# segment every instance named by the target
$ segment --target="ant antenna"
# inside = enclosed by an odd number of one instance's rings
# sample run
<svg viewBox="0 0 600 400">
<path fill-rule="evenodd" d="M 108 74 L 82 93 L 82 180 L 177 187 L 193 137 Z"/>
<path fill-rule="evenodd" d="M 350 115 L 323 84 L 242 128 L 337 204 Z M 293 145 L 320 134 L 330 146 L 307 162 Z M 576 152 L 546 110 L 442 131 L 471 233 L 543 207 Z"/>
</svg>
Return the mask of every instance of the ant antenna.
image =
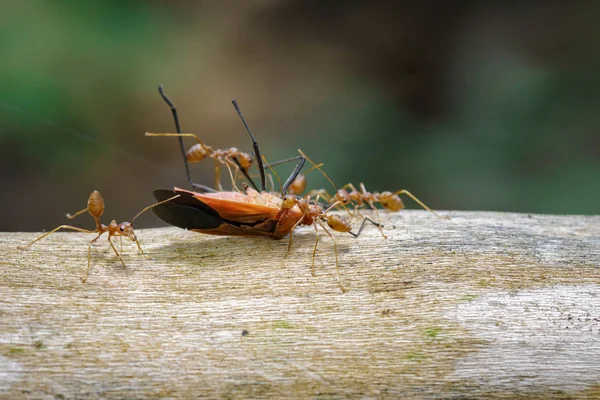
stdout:
<svg viewBox="0 0 600 400">
<path fill-rule="evenodd" d="M 141 210 L 131 221 L 132 225 L 133 223 L 133 221 L 143 213 L 148 210 L 154 207 L 164 203 L 168 202 L 177 198 L 181 196 L 182 195 L 178 194 L 174 196 L 156 203 L 148 206 Z"/>
<path fill-rule="evenodd" d="M 207 186 L 198 184 L 192 181 L 190 170 L 186 154 L 185 146 L 183 140 L 183 136 L 178 136 L 180 147 L 181 152 L 184 162 L 185 169 L 189 184 L 194 188 L 208 192 L 215 192 L 215 190 Z M 181 130 L 177 110 L 174 105 L 172 101 L 165 95 L 163 85 L 159 85 L 158 90 L 161 96 L 170 108 L 175 124 L 177 134 L 181 134 Z"/>
<path fill-rule="evenodd" d="M 244 126 L 246 130 L 250 136 L 253 143 L 254 154 L 257 161 L 258 167 L 260 171 L 261 183 L 261 187 L 262 191 L 266 191 L 265 180 L 265 174 L 263 162 L 260 152 L 258 144 L 253 135 L 243 116 L 239 107 L 236 100 L 233 98 L 232 103 L 241 119 Z"/>
<path fill-rule="evenodd" d="M 323 164 L 317 164 L 310 159 L 301 149 L 298 149 L 298 151 L 302 156 L 304 158 L 310 162 L 313 166 L 310 170 L 314 169 L 315 168 L 321 172 L 324 177 L 328 180 L 334 189 L 335 190 L 337 190 L 337 187 L 327 173 L 320 168 Z"/>
</svg>

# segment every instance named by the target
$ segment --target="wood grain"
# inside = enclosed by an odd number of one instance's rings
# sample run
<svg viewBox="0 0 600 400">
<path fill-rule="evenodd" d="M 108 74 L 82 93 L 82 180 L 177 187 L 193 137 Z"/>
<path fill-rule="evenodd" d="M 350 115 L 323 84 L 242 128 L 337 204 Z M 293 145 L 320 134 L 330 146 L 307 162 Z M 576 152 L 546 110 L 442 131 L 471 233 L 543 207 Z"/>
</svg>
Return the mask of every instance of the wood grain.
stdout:
<svg viewBox="0 0 600 400">
<path fill-rule="evenodd" d="M 315 237 L 312 227 L 297 230 L 291 255 L 284 257 L 288 240 L 204 236 L 171 227 L 138 231 L 140 243 L 151 259 L 144 260 L 130 241 L 124 242 L 124 269 L 103 237 L 92 250 L 94 267 L 86 285 L 79 282 L 86 269 L 88 234 L 56 233 L 24 250 L 16 249 L 34 239 L 38 233 L 0 233 L 0 398 L 262 398 L 266 397 L 387 398 L 600 398 L 600 217 L 534 215 L 480 212 L 451 212 L 452 220 L 442 220 L 420 210 L 383 215 L 387 240 L 372 226 L 359 238 L 336 233 L 343 283 L 349 292 L 341 293 L 335 277 L 334 256 L 330 239 L 322 234 L 316 261 L 316 276 L 311 276 L 311 255 Z"/>
</svg>

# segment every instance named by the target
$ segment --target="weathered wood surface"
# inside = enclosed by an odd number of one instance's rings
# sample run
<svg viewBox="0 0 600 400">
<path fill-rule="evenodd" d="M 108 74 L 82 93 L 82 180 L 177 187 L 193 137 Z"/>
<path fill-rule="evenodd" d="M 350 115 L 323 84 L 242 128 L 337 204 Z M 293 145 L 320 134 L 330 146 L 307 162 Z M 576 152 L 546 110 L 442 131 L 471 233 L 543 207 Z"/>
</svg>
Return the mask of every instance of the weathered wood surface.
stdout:
<svg viewBox="0 0 600 400">
<path fill-rule="evenodd" d="M 359 239 L 337 233 L 343 282 L 349 292 L 342 294 L 335 280 L 333 251 L 329 238 L 322 236 L 317 258 L 316 277 L 311 276 L 310 266 L 314 232 L 311 228 L 298 229 L 290 257 L 284 258 L 288 240 L 205 236 L 173 228 L 143 230 L 137 235 L 151 259 L 143 261 L 130 241 L 125 244 L 125 269 L 116 259 L 104 238 L 93 250 L 94 269 L 86 285 L 79 281 L 86 267 L 88 235 L 73 233 L 54 234 L 24 251 L 16 249 L 36 237 L 35 233 L 0 233 L 0 398 L 187 398 L 198 397 L 253 398 L 271 397 L 382 398 L 414 397 L 421 398 L 467 397 L 472 398 L 600 398 L 600 217 L 567 217 L 499 213 L 453 212 L 451 221 L 441 220 L 418 210 L 385 215 L 387 240 L 372 226 Z"/>
</svg>

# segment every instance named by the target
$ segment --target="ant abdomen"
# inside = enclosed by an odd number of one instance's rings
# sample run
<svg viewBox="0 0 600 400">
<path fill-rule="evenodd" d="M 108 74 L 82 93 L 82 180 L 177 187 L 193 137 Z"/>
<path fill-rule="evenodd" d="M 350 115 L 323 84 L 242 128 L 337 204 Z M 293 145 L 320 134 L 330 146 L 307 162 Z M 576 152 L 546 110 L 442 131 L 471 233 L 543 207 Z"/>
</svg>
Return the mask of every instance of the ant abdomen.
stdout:
<svg viewBox="0 0 600 400">
<path fill-rule="evenodd" d="M 306 178 L 303 174 L 299 174 L 296 178 L 288 188 L 288 193 L 292 194 L 293 195 L 297 195 L 302 193 L 306 190 L 307 182 Z"/>
<path fill-rule="evenodd" d="M 329 227 L 338 232 L 350 232 L 352 228 L 349 222 L 343 218 L 337 215 L 336 215 L 331 214 L 327 215 L 327 223 Z"/>
<path fill-rule="evenodd" d="M 402 200 L 399 195 L 386 191 L 381 193 L 378 197 L 379 203 L 386 209 L 392 211 L 399 211 L 403 209 L 404 205 Z"/>
<path fill-rule="evenodd" d="M 104 212 L 105 207 L 103 198 L 98 191 L 94 190 L 90 195 L 88 201 L 88 212 L 91 216 L 95 218 L 99 218 Z"/>
<path fill-rule="evenodd" d="M 209 154 L 208 150 L 205 147 L 200 144 L 196 144 L 192 146 L 191 146 L 187 152 L 186 157 L 188 161 L 193 163 L 202 161 L 205 157 L 206 158 Z"/>
</svg>

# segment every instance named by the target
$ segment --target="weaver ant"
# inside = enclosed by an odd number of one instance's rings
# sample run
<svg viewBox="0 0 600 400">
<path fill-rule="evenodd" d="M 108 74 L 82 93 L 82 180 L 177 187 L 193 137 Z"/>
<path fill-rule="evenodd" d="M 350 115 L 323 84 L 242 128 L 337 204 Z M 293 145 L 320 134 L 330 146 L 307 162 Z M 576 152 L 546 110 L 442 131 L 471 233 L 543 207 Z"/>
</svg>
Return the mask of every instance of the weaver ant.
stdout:
<svg viewBox="0 0 600 400">
<path fill-rule="evenodd" d="M 85 276 L 79 279 L 84 283 L 87 281 L 91 270 L 91 245 L 97 241 L 104 233 L 108 233 L 108 241 L 118 258 L 125 268 L 124 261 L 111 240 L 111 237 L 115 236 L 126 237 L 135 242 L 141 254 L 145 255 L 134 232 L 133 225 L 133 221 L 139 216 L 147 210 L 169 201 L 173 200 L 180 196 L 177 195 L 146 207 L 142 210 L 129 222 L 123 222 L 119 224 L 113 219 L 107 226 L 100 222 L 100 217 L 103 215 L 105 207 L 103 198 L 99 192 L 95 190 L 89 195 L 87 207 L 73 214 L 66 214 L 67 218 L 72 219 L 82 214 L 87 211 L 94 219 L 97 227 L 93 230 L 85 229 L 68 225 L 61 225 L 37 238 L 26 246 L 19 246 L 20 249 L 24 250 L 40 240 L 61 229 L 67 229 L 79 232 L 88 233 L 97 233 L 98 235 L 88 243 L 88 265 Z"/>
<path fill-rule="evenodd" d="M 190 133 L 181 133 L 181 130 L 177 110 L 172 101 L 165 95 L 163 85 L 158 87 L 160 95 L 170 108 L 174 120 L 177 133 L 155 133 L 145 132 L 146 136 L 156 137 L 160 136 L 165 137 L 178 137 L 185 166 L 186 173 L 190 186 L 203 192 L 210 192 L 223 191 L 221 183 L 220 174 L 221 164 L 226 166 L 230 175 L 234 189 L 238 191 L 235 182 L 240 171 L 257 192 L 259 189 L 253 181 L 248 172 L 254 161 L 253 156 L 234 147 L 226 149 L 214 149 L 210 146 L 206 145 L 196 134 Z M 189 163 L 196 163 L 201 161 L 208 157 L 215 160 L 215 182 L 217 187 L 217 191 L 205 185 L 198 184 L 192 181 L 189 167 Z M 231 100 L 234 106 L 253 142 L 254 153 L 258 160 L 261 177 L 263 183 L 262 190 L 265 191 L 264 182 L 264 169 L 258 145 L 247 124 L 240 110 L 236 100 Z M 183 137 L 189 137 L 193 138 L 198 142 L 186 151 L 183 141 Z M 300 160 L 300 155 L 292 158 L 276 162 L 266 167 L 272 170 L 272 167 L 291 161 Z M 235 174 L 232 172 L 231 167 L 235 168 Z"/>
<path fill-rule="evenodd" d="M 377 225 L 383 237 L 387 238 L 382 228 L 383 228 L 376 203 L 380 204 L 385 210 L 396 212 L 401 210 L 405 207 L 400 195 L 405 195 L 409 197 L 426 210 L 443 219 L 449 219 L 449 217 L 441 216 L 427 206 L 415 196 L 407 190 L 403 189 L 395 192 L 386 191 L 382 192 L 369 192 L 363 183 L 360 183 L 360 191 L 356 189 L 352 183 L 348 183 L 340 189 L 336 189 L 336 194 L 332 196 L 324 189 L 310 191 L 309 195 L 323 197 L 330 205 L 341 206 L 347 210 L 346 205 L 354 205 L 354 213 L 352 216 L 358 215 L 362 218 L 366 218 L 360 213 L 359 209 L 367 206 L 375 212 L 377 220 Z M 318 169 L 334 188 L 336 187 L 330 177 L 320 168 L 321 164 L 316 164 L 300 150 L 298 150 L 301 155 L 312 164 L 314 168 Z"/>
</svg>

